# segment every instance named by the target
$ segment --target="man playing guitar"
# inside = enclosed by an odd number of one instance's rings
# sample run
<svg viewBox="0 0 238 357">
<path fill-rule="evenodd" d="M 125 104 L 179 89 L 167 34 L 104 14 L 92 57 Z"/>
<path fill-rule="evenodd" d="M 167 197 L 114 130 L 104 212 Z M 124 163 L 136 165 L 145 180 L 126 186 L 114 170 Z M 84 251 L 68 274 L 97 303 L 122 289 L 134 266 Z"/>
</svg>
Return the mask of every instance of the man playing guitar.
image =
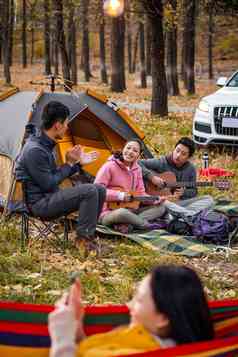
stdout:
<svg viewBox="0 0 238 357">
<path fill-rule="evenodd" d="M 177 200 L 176 205 L 173 203 L 166 204 L 168 210 L 170 210 L 176 213 L 183 213 L 187 215 L 187 210 L 191 211 L 191 215 L 200 211 L 206 208 L 211 208 L 214 203 L 213 197 L 207 195 L 205 196 L 197 197 L 196 181 L 197 177 L 195 166 L 190 161 L 190 159 L 193 155 L 195 151 L 195 144 L 189 137 L 182 137 L 176 144 L 174 149 L 171 154 L 152 159 L 140 160 L 139 163 L 142 169 L 143 178 L 145 182 L 149 182 L 161 189 L 167 184 L 157 175 L 166 172 L 172 172 L 176 177 L 177 182 L 187 182 L 194 183 L 194 187 L 182 187 L 175 190 L 174 195 Z M 181 208 L 178 212 L 179 205 Z M 186 207 L 186 211 L 182 207 Z"/>
</svg>

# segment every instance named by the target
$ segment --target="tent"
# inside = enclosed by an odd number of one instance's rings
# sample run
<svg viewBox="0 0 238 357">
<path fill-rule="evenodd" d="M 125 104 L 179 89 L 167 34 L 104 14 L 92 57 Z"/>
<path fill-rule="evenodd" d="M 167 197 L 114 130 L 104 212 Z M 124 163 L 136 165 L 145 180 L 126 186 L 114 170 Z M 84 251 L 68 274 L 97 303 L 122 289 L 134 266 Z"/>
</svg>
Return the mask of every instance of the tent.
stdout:
<svg viewBox="0 0 238 357">
<path fill-rule="evenodd" d="M 1 134 L 0 143 L 0 167 L 1 171 L 0 180 L 0 191 L 4 198 L 9 197 L 9 192 L 12 192 L 13 183 L 12 176 L 12 165 L 22 146 L 26 132 L 26 125 L 30 123 L 39 131 L 41 124 L 41 115 L 43 108 L 49 101 L 54 100 L 59 101 L 68 106 L 70 110 L 70 117 L 74 117 L 67 133 L 63 139 L 58 142 L 57 147 L 57 158 L 59 163 L 64 163 L 65 150 L 76 144 L 80 144 L 84 147 L 86 151 L 97 150 L 100 155 L 97 161 L 84 167 L 89 174 L 95 175 L 97 171 L 110 155 L 114 151 L 121 149 L 126 140 L 137 137 L 142 140 L 146 137 L 133 120 L 122 110 L 114 103 L 109 101 L 107 97 L 98 94 L 89 90 L 83 93 L 49 92 L 42 91 L 38 93 L 34 92 L 21 92 L 16 89 L 13 89 L 0 97 L 0 130 Z M 152 155 L 147 147 L 144 145 L 144 157 L 149 159 Z"/>
</svg>

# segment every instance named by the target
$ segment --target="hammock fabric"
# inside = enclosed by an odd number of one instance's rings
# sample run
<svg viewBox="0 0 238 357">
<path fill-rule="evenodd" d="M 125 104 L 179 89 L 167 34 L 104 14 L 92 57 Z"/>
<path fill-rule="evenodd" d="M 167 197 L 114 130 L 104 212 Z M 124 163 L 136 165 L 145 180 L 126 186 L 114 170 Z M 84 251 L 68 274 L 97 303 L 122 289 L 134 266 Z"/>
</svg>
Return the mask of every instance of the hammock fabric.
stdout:
<svg viewBox="0 0 238 357">
<path fill-rule="evenodd" d="M 53 306 L 15 303 L 9 302 L 0 302 L 0 356 L 9 357 L 17 356 L 18 357 L 46 357 L 49 353 L 50 339 L 48 334 L 47 323 L 48 313 L 53 310 Z M 190 357 L 233 356 L 238 356 L 238 300 L 231 300 L 215 301 L 210 303 L 210 307 L 215 325 L 216 337 L 213 341 L 181 345 L 173 348 L 161 349 L 151 352 L 129 355 L 135 357 L 165 357 L 183 356 Z M 123 324 L 127 324 L 129 320 L 128 310 L 126 306 L 90 306 L 86 307 L 85 321 L 86 331 L 87 335 L 108 331 L 117 326 Z"/>
</svg>

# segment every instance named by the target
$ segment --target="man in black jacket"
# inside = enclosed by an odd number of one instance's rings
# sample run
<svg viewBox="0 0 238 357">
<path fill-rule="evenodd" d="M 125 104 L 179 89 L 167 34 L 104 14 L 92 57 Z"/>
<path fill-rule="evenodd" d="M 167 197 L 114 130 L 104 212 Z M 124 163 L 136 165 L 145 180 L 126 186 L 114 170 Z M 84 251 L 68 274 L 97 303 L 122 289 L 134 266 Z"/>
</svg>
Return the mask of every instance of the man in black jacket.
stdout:
<svg viewBox="0 0 238 357">
<path fill-rule="evenodd" d="M 43 218 L 56 218 L 70 213 L 79 210 L 80 212 L 78 220 L 76 246 L 80 242 L 84 242 L 90 246 L 94 238 L 97 220 L 101 211 L 105 198 L 105 190 L 102 186 L 93 184 L 82 184 L 70 188 L 60 189 L 59 185 L 64 179 L 73 175 L 79 171 L 81 165 L 94 161 L 97 157 L 97 152 L 92 152 L 86 154 L 78 144 L 66 152 L 66 163 L 61 166 L 57 166 L 55 161 L 54 150 L 57 140 L 62 139 L 68 128 L 69 114 L 69 110 L 66 106 L 59 102 L 51 101 L 44 107 L 42 115 L 42 132 L 40 136 L 31 136 L 26 142 L 16 162 L 16 179 L 24 182 L 24 185 L 27 205 L 33 215 Z"/>
</svg>

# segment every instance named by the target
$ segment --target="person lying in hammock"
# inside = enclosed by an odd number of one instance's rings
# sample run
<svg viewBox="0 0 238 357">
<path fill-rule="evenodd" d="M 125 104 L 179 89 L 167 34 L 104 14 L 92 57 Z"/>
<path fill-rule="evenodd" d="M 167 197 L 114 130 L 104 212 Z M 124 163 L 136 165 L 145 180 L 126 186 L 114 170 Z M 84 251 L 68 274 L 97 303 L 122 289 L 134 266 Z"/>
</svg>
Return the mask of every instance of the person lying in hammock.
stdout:
<svg viewBox="0 0 238 357">
<path fill-rule="evenodd" d="M 142 168 L 139 166 L 138 161 L 142 152 L 143 144 L 139 139 L 132 139 L 125 144 L 121 152 L 113 155 L 108 160 L 99 170 L 96 176 L 94 183 L 102 185 L 107 189 L 106 194 L 106 202 L 103 207 L 101 214 L 99 218 L 99 223 L 107 226 L 111 226 L 122 231 L 123 233 L 128 233 L 122 230 L 124 224 L 128 224 L 125 228 L 129 227 L 139 229 L 156 229 L 163 228 L 159 223 L 150 223 L 166 214 L 164 213 L 171 213 L 166 217 L 167 223 L 173 218 L 173 214 L 179 214 L 187 216 L 191 216 L 198 213 L 200 206 L 196 210 L 196 207 L 182 207 L 164 197 L 156 200 L 152 204 L 140 207 L 136 209 L 127 208 L 123 207 L 114 209 L 110 208 L 110 203 L 114 201 L 120 201 L 124 204 L 130 200 L 130 196 L 129 192 L 133 191 L 138 195 L 146 196 L 145 188 L 142 176 Z M 175 200 L 179 198 L 176 191 L 173 197 L 171 194 L 169 198 Z"/>
<path fill-rule="evenodd" d="M 140 283 L 134 297 L 128 304 L 130 316 L 130 324 L 116 329 L 106 333 L 96 334 L 89 337 L 85 337 L 83 326 L 83 307 L 81 297 L 81 287 L 78 278 L 71 288 L 69 294 L 61 299 L 54 311 L 49 314 L 49 331 L 52 343 L 49 357 L 99 357 L 125 355 L 155 350 L 159 348 L 171 347 L 180 344 L 211 340 L 214 336 L 214 331 L 209 309 L 201 281 L 196 273 L 191 269 L 185 266 L 165 265 L 155 267 Z"/>
</svg>

